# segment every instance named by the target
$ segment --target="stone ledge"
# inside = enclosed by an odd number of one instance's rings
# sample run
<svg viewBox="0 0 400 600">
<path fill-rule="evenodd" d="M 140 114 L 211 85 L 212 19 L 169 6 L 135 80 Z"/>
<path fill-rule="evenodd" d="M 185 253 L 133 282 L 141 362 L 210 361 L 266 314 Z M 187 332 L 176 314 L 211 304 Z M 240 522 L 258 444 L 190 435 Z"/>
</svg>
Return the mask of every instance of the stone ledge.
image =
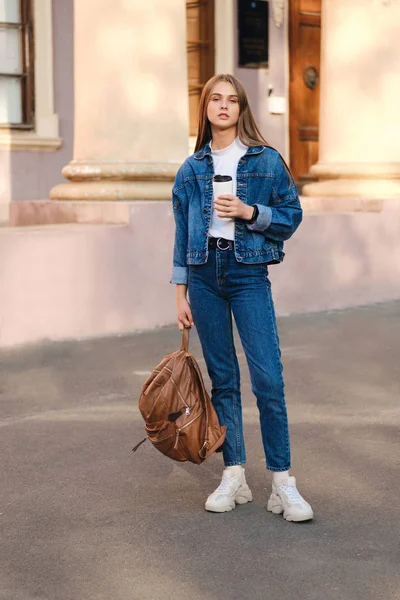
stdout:
<svg viewBox="0 0 400 600">
<path fill-rule="evenodd" d="M 141 182 L 166 181 L 172 183 L 180 166 L 180 162 L 157 162 L 151 163 L 143 161 L 129 162 L 82 161 L 78 160 L 73 160 L 67 166 L 63 168 L 62 173 L 65 178 L 71 181 L 78 182 L 98 181 L 102 182 L 107 181 L 137 181 Z"/>
<path fill-rule="evenodd" d="M 155 181 L 100 181 L 74 182 L 64 183 L 57 185 L 50 190 L 50 196 L 51 200 L 55 201 L 76 202 L 89 201 L 94 203 L 99 202 L 127 202 L 141 200 L 171 200 L 172 183 L 164 181 Z"/>
<path fill-rule="evenodd" d="M 90 231 L 102 231 L 106 232 L 110 230 L 122 228 L 125 227 L 123 225 L 97 224 L 66 223 L 53 224 L 30 225 L 22 227 L 4 227 L 0 228 L 0 237 L 3 242 L 5 238 L 21 238 L 26 239 L 30 237 L 37 237 L 45 239 L 47 237 L 58 237 L 61 239 L 72 234 L 86 234 Z"/>
<path fill-rule="evenodd" d="M 158 202 L 165 204 L 166 200 L 147 200 L 143 199 L 134 201 L 87 201 L 83 200 L 71 201 L 42 200 L 32 201 L 14 201 L 9 204 L 10 219 L 9 224 L 14 227 L 22 226 L 56 224 L 67 223 L 96 224 L 128 224 L 130 220 L 131 207 L 144 203 L 156 204 Z M 342 214 L 358 212 L 367 213 L 377 213 L 389 210 L 400 210 L 400 199 L 338 198 L 319 198 L 302 196 L 301 201 L 305 215 L 330 214 Z"/>
<path fill-rule="evenodd" d="M 10 226 L 15 227 L 24 227 L 34 225 L 63 224 L 69 223 L 90 224 L 129 224 L 130 202 L 120 202 L 54 201 L 44 200 L 42 201 L 15 201 L 10 203 Z"/>
<path fill-rule="evenodd" d="M 400 179 L 377 179 L 366 178 L 360 179 L 337 179 L 325 180 L 322 179 L 313 183 L 309 183 L 304 186 L 302 192 L 305 197 L 347 199 L 357 200 L 361 198 L 374 200 L 378 198 L 383 199 L 400 199 Z"/>
<path fill-rule="evenodd" d="M 392 206 L 400 209 L 400 199 L 391 199 L 369 198 L 357 197 L 359 198 L 329 197 L 300 196 L 300 200 L 305 214 L 327 213 L 338 214 L 358 212 L 379 212 Z"/>
<path fill-rule="evenodd" d="M 19 151 L 29 151 L 38 152 L 36 151 L 52 152 L 58 150 L 62 144 L 62 138 L 58 137 L 45 137 L 37 135 L 35 132 L 18 132 L 7 133 L 5 132 L 0 132 L 0 150 Z"/>
</svg>

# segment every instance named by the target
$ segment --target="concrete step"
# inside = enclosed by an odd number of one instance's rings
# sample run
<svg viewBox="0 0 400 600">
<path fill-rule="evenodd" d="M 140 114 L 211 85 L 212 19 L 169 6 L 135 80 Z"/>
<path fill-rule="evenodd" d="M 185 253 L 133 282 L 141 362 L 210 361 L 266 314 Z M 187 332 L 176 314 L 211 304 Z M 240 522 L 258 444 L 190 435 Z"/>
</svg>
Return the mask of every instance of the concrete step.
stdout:
<svg viewBox="0 0 400 600">
<path fill-rule="evenodd" d="M 37 201 L 15 201 L 10 203 L 10 225 L 19 227 L 37 225 L 71 223 L 94 224 L 128 224 L 130 220 L 131 208 L 137 206 L 149 203 L 144 201 L 128 202 L 123 201 L 115 202 L 101 201 L 97 202 L 91 201 L 61 201 L 39 200 Z"/>
<path fill-rule="evenodd" d="M 148 201 L 125 202 L 91 201 L 62 201 L 39 200 L 35 201 L 15 201 L 10 203 L 10 226 L 26 226 L 63 223 L 120 224 L 128 224 L 130 220 L 131 209 L 136 206 L 147 205 Z M 386 209 L 390 206 L 398 206 L 400 200 L 383 201 L 382 199 L 354 198 L 319 198 L 302 196 L 301 201 L 305 214 L 364 212 L 380 212 L 385 204 Z M 169 204 L 165 201 L 155 201 L 155 204 Z"/>
</svg>

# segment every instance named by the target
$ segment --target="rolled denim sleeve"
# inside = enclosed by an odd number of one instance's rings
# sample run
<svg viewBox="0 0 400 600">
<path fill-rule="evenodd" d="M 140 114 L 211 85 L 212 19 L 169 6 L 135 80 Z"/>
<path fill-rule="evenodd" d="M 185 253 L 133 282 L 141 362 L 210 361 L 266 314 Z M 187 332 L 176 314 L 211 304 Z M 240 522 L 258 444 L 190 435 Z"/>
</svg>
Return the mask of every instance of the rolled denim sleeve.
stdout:
<svg viewBox="0 0 400 600">
<path fill-rule="evenodd" d="M 182 166 L 177 174 L 172 193 L 173 212 L 175 223 L 175 234 L 173 254 L 173 265 L 170 283 L 177 284 L 187 284 L 188 280 L 188 269 L 186 261 L 186 257 L 188 240 L 188 229 L 187 214 L 188 210 L 186 194 L 183 179 Z"/>
<path fill-rule="evenodd" d="M 170 282 L 170 283 L 179 284 L 183 284 L 187 285 L 188 281 L 188 267 L 173 266 L 172 271 L 172 276 Z"/>
<path fill-rule="evenodd" d="M 246 224 L 247 228 L 254 231 L 262 233 L 267 237 L 276 241 L 284 241 L 290 238 L 296 230 L 302 220 L 302 210 L 296 186 L 292 177 L 286 170 L 283 161 L 278 153 L 274 171 L 275 173 L 271 192 L 271 196 L 269 206 L 258 204 L 259 214 L 256 221 L 252 224 Z"/>
<path fill-rule="evenodd" d="M 270 207 L 259 204 L 256 204 L 259 212 L 257 218 L 255 222 L 251 224 L 247 224 L 247 229 L 255 231 L 262 232 L 269 228 L 272 220 L 272 211 Z"/>
</svg>

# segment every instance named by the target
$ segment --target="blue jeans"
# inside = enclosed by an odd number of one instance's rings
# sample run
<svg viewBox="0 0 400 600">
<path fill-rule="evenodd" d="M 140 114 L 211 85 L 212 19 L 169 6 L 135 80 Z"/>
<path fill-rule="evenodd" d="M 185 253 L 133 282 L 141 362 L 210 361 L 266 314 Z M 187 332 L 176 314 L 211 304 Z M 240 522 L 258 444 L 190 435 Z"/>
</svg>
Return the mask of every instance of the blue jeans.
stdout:
<svg viewBox="0 0 400 600">
<path fill-rule="evenodd" d="M 285 471 L 290 469 L 290 445 L 281 358 L 274 308 L 267 264 L 245 264 L 237 262 L 233 250 L 210 249 L 207 263 L 199 265 L 189 265 L 188 280 L 188 291 L 194 322 L 197 330 L 212 386 L 211 398 L 221 424 L 227 426 L 226 438 L 222 448 L 225 466 L 244 464 L 246 460 L 243 430 L 239 367 L 234 344 L 232 325 L 232 312 L 238 330 L 249 368 L 252 387 L 259 411 L 262 438 L 266 460 L 267 469 L 271 471 Z"/>
</svg>

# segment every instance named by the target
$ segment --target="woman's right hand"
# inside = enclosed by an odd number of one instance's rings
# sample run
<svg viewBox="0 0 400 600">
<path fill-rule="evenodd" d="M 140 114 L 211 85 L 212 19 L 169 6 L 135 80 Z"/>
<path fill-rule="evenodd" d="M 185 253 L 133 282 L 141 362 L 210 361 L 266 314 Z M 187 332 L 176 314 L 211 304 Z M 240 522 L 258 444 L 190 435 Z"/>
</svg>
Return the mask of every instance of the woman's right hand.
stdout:
<svg viewBox="0 0 400 600">
<path fill-rule="evenodd" d="M 182 295 L 177 295 L 176 303 L 177 305 L 177 313 L 178 327 L 181 332 L 185 328 L 189 328 L 194 325 L 191 309 L 190 305 L 187 299 Z"/>
</svg>

